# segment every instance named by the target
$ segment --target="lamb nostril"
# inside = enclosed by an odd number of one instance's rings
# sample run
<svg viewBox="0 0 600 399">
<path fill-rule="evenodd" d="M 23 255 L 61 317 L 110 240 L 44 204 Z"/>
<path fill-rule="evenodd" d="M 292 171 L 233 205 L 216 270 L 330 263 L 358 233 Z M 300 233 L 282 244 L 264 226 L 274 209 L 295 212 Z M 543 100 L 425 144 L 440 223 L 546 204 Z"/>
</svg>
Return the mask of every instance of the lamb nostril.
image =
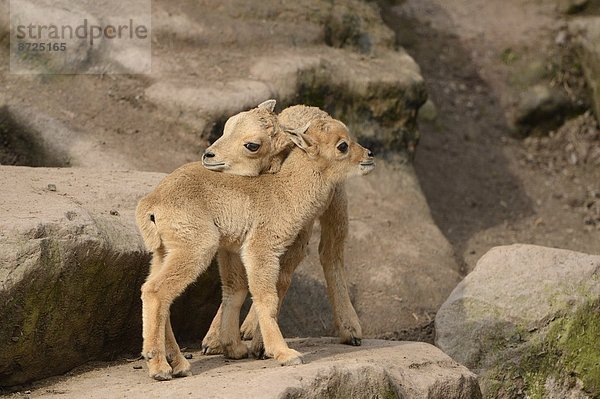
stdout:
<svg viewBox="0 0 600 399">
<path fill-rule="evenodd" d="M 204 159 L 205 158 L 211 158 L 215 157 L 215 154 L 213 152 L 207 151 L 203 154 Z"/>
</svg>

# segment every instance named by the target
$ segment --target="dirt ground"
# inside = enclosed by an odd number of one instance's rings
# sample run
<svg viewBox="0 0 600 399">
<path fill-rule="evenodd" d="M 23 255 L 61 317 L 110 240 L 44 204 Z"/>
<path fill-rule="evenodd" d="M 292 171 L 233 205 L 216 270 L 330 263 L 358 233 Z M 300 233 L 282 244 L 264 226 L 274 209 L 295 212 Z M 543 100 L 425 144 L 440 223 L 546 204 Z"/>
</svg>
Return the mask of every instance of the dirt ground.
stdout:
<svg viewBox="0 0 600 399">
<path fill-rule="evenodd" d="M 418 63 L 426 80 L 430 97 L 437 109 L 437 118 L 420 122 L 422 135 L 415 162 L 416 171 L 436 222 L 453 245 L 465 272 L 472 270 L 478 260 L 490 247 L 518 242 L 570 249 L 595 254 L 600 253 L 600 163 L 589 159 L 587 163 L 570 155 L 573 145 L 587 145 L 586 151 L 596 151 L 600 146 L 600 136 L 590 113 L 569 123 L 549 138 L 515 139 L 509 121 L 514 103 L 528 82 L 523 80 L 529 66 L 536 62 L 550 63 L 557 58 L 556 36 L 566 23 L 550 1 L 486 0 L 408 0 L 395 7 L 386 6 L 383 15 L 388 25 L 396 31 L 398 41 Z M 507 62 L 507 54 L 518 61 Z"/>
</svg>

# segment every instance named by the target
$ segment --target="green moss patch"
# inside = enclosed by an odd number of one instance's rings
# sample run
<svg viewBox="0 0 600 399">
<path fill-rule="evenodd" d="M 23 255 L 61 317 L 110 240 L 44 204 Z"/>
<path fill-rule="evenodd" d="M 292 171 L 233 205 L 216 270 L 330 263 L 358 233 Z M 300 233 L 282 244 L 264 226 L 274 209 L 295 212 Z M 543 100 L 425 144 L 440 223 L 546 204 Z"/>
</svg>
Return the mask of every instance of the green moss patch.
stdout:
<svg viewBox="0 0 600 399">
<path fill-rule="evenodd" d="M 492 398 L 503 397 L 519 398 L 517 397 L 542 398 L 547 396 L 546 387 L 549 380 L 553 379 L 557 385 L 567 389 L 573 388 L 579 380 L 579 388 L 592 397 L 600 397 L 600 301 L 596 300 L 581 307 L 573 314 L 566 315 L 552 320 L 543 331 L 532 336 L 518 356 L 505 361 L 485 375 L 486 397 Z"/>
</svg>

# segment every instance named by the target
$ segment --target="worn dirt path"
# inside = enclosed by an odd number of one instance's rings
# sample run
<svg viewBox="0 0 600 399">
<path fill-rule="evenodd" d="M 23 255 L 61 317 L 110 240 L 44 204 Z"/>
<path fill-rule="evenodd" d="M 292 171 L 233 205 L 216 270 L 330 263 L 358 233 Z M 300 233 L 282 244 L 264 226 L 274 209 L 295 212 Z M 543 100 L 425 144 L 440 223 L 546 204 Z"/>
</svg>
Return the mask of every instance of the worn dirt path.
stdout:
<svg viewBox="0 0 600 399">
<path fill-rule="evenodd" d="M 590 206 L 598 206 L 600 194 L 600 168 L 590 165 L 569 165 L 559 168 L 539 167 L 546 159 L 530 163 L 540 157 L 522 141 L 511 138 L 508 116 L 516 99 L 523 89 L 522 82 L 517 79 L 535 62 L 543 62 L 554 57 L 556 32 L 566 23 L 556 12 L 552 2 L 508 0 L 408 0 L 397 6 L 386 8 L 383 14 L 387 24 L 396 31 L 398 44 L 406 48 L 420 66 L 427 83 L 430 98 L 437 107 L 438 119 L 421 122 L 422 137 L 416 157 L 416 171 L 436 222 L 453 245 L 466 273 L 473 268 L 477 261 L 490 247 L 517 242 L 564 248 L 595 254 L 600 252 L 600 226 L 587 225 L 584 221 Z M 507 52 L 514 53 L 519 62 L 510 63 L 502 62 Z M 561 157 L 561 149 L 551 156 Z"/>
</svg>

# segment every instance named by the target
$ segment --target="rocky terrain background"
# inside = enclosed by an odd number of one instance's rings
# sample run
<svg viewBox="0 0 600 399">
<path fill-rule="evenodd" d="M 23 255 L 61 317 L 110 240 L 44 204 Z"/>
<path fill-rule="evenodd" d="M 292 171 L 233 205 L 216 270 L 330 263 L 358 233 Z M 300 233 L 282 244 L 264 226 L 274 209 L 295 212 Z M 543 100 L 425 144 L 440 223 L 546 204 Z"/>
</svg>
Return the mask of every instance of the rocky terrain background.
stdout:
<svg viewBox="0 0 600 399">
<path fill-rule="evenodd" d="M 66 378 L 27 385 L 36 379 L 64 373 L 90 360 L 115 360 L 137 357 L 141 341 L 139 288 L 147 272 L 148 260 L 133 222 L 134 204 L 166 174 L 183 163 L 198 159 L 204 148 L 220 134 L 226 118 L 271 97 L 278 100 L 277 110 L 295 102 L 319 106 L 346 123 L 359 140 L 375 150 L 380 160 L 375 174 L 349 182 L 350 233 L 345 256 L 352 297 L 367 337 L 434 342 L 439 346 L 368 341 L 359 349 L 313 340 L 299 341 L 302 352 L 321 353 L 308 366 L 294 367 L 290 379 L 270 386 L 268 393 L 290 397 L 319 397 L 323 392 L 390 397 L 481 397 L 475 376 L 455 360 L 476 372 L 484 397 L 595 397 L 599 394 L 600 365 L 597 301 L 600 240 L 600 72 L 600 6 L 595 0 L 491 1 L 406 0 L 393 4 L 358 0 L 277 2 L 153 1 L 152 73 L 148 75 L 9 75 L 7 62 L 0 65 L 0 180 L 4 189 L 0 198 L 0 387 L 19 396 L 70 395 L 96 391 L 97 397 L 160 394 L 159 389 L 187 390 L 218 377 L 226 381 L 237 378 L 257 386 L 283 378 L 273 374 L 274 363 L 236 362 L 202 357 L 192 349 L 198 346 L 219 303 L 219 283 L 214 266 L 175 303 L 172 315 L 176 336 L 193 352 L 195 377 L 178 381 L 177 389 L 153 384 L 134 394 L 130 386 L 144 382 L 138 363 L 117 363 L 105 377 L 102 365 L 90 364 Z M 282 311 L 281 324 L 286 337 L 335 335 L 316 248 L 318 227 L 311 242 L 311 255 L 298 270 Z M 8 52 L 8 1 L 3 0 L 0 39 L 5 56 Z M 134 59 L 112 59 L 125 71 Z M 356 367 L 339 366 L 348 362 L 344 356 L 357 360 Z M 513 243 L 538 244 L 494 248 Z M 217 388 L 212 396 L 226 395 Z"/>
</svg>

